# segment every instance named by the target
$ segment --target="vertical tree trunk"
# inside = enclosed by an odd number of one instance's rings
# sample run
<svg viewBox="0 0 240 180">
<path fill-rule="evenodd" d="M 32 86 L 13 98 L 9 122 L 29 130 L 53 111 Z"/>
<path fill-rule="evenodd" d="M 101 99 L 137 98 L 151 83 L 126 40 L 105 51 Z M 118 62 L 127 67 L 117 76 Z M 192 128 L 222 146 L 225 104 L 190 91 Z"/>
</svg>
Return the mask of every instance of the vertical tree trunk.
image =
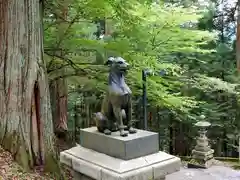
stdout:
<svg viewBox="0 0 240 180">
<path fill-rule="evenodd" d="M 53 132 L 52 119 L 49 95 L 49 90 L 45 74 L 44 65 L 42 58 L 42 45 L 41 22 L 39 1 L 35 0 L 0 0 L 0 88 L 0 141 L 2 146 L 11 152 L 19 163 L 26 168 L 32 167 L 34 165 L 39 164 L 50 165 L 47 167 L 51 167 L 57 163 L 52 163 L 54 151 L 53 144 Z"/>
<path fill-rule="evenodd" d="M 68 130 L 67 123 L 67 94 L 68 96 L 67 89 L 67 84 L 66 79 L 64 79 L 60 78 L 60 79 L 53 81 L 50 86 L 51 90 L 51 98 L 52 106 L 54 106 L 52 112 L 54 120 L 54 125 L 55 133 L 60 134 L 64 133 Z M 59 36 L 58 41 L 59 39 L 58 46 L 61 46 L 61 43 L 65 35 L 65 32 L 67 28 L 68 24 L 62 20 L 67 20 L 68 8 L 69 1 L 59 1 L 58 4 L 59 2 L 60 9 L 61 11 L 59 15 L 60 16 L 58 28 L 59 33 L 58 34 Z M 61 56 L 62 56 L 62 52 L 55 52 L 57 53 Z"/>
<path fill-rule="evenodd" d="M 240 0 L 238 0 L 237 9 L 237 30 L 236 39 L 237 37 L 236 44 L 236 52 L 237 68 L 240 73 Z M 239 162 L 240 160 L 240 132 L 239 135 L 239 149 L 238 147 L 239 155 Z"/>
<path fill-rule="evenodd" d="M 236 54 L 237 68 L 239 72 L 240 70 L 240 0 L 238 0 L 237 9 L 237 29 L 236 34 L 237 32 L 236 37 Z"/>
<path fill-rule="evenodd" d="M 51 90 L 52 107 L 53 105 L 54 107 L 52 112 L 54 120 L 54 122 L 53 120 L 55 126 L 54 127 L 56 133 L 59 134 L 64 133 L 68 130 L 67 123 L 67 84 L 65 80 L 66 79 L 59 79 L 57 80 L 52 82 L 50 86 Z"/>
</svg>

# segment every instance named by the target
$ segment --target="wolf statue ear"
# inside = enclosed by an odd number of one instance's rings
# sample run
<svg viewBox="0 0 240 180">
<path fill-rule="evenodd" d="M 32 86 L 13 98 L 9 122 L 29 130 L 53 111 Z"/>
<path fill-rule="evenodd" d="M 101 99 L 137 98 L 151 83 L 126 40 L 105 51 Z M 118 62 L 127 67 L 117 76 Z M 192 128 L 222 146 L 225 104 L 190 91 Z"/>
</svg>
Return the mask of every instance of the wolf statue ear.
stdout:
<svg viewBox="0 0 240 180">
<path fill-rule="evenodd" d="M 104 65 L 111 65 L 115 59 L 114 57 L 109 57 L 107 61 L 106 61 Z"/>
</svg>

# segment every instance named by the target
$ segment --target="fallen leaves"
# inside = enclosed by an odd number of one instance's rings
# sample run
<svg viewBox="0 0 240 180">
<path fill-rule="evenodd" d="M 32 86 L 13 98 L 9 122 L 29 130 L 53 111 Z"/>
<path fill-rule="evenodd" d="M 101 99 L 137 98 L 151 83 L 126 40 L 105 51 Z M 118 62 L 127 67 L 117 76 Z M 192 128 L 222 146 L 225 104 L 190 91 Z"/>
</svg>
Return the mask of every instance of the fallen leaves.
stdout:
<svg viewBox="0 0 240 180">
<path fill-rule="evenodd" d="M 15 162 L 14 161 L 10 153 L 6 151 L 1 147 L 0 148 L 0 180 L 57 180 L 49 174 L 45 173 L 43 173 L 42 168 L 37 168 L 31 172 L 24 172 L 22 168 Z M 66 179 L 70 179 L 69 180 L 72 178 L 70 177 Z"/>
</svg>

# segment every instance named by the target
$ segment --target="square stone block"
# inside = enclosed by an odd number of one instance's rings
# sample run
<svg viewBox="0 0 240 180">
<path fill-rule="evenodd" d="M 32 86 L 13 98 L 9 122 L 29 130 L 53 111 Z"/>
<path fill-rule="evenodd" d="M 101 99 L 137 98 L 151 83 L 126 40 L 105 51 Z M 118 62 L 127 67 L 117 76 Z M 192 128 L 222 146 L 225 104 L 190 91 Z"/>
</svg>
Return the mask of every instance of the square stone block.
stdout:
<svg viewBox="0 0 240 180">
<path fill-rule="evenodd" d="M 179 171 L 181 163 L 180 159 L 176 157 L 160 151 L 156 153 L 133 159 L 129 160 L 125 160 L 112 157 L 105 154 L 94 151 L 95 150 L 88 149 L 78 145 L 75 147 L 60 153 L 60 161 L 65 164 L 69 166 L 75 171 L 91 179 L 102 180 L 156 180 L 163 179 L 167 175 Z"/>
<path fill-rule="evenodd" d="M 214 160 L 215 162 L 214 158 L 212 158 L 206 161 L 201 161 L 197 160 L 196 162 L 196 159 L 191 159 L 187 166 L 189 168 L 193 168 L 198 169 L 202 168 L 200 169 L 206 169 L 212 166 L 213 164 L 214 166 Z"/>
<path fill-rule="evenodd" d="M 110 156 L 126 160 L 128 160 L 147 155 L 158 152 L 159 150 L 159 146 L 158 133 L 151 132 L 142 130 L 138 130 L 138 132 L 134 134 L 130 134 L 126 137 L 121 137 L 119 133 L 120 132 L 114 132 L 110 135 L 106 135 L 102 133 L 98 132 L 97 128 L 95 127 L 89 127 L 91 128 L 81 129 L 80 132 L 80 142 L 81 146 L 94 150 L 98 152 L 106 154 Z"/>
<path fill-rule="evenodd" d="M 201 157 L 206 157 L 213 154 L 215 152 L 213 151 L 215 150 L 211 149 L 208 151 L 199 151 L 194 149 L 193 151 L 192 149 L 192 154 L 194 155 L 203 156 Z"/>
</svg>

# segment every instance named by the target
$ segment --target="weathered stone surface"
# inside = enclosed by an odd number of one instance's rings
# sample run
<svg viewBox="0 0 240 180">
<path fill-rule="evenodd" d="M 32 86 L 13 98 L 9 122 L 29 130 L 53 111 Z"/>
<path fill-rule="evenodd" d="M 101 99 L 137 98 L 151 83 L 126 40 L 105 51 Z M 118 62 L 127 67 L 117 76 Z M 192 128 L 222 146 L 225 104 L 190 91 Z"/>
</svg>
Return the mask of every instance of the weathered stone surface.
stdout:
<svg viewBox="0 0 240 180">
<path fill-rule="evenodd" d="M 210 124 L 212 123 L 210 123 L 206 121 L 200 121 L 198 122 L 194 125 L 198 127 L 202 127 L 206 128 L 212 125 Z"/>
<path fill-rule="evenodd" d="M 239 180 L 240 178 L 240 171 L 234 170 L 230 168 L 222 166 L 213 166 L 208 169 L 191 169 L 181 168 L 181 170 L 172 174 L 167 175 L 166 178 L 164 176 L 154 180 L 204 180 Z M 79 176 L 75 176 L 75 177 L 80 177 L 73 180 L 94 180 L 81 174 L 77 175 Z M 142 179 L 140 180 L 144 180 L 146 179 Z M 106 179 L 101 179 L 104 180 Z"/>
<path fill-rule="evenodd" d="M 175 159 L 168 159 L 170 160 L 160 163 L 156 163 L 158 164 L 153 165 L 153 171 L 154 177 L 164 177 L 169 174 L 171 174 L 177 171 L 179 171 L 179 164 L 176 163 Z"/>
<path fill-rule="evenodd" d="M 93 179 L 78 172 L 74 171 L 73 178 L 73 180 L 95 180 Z"/>
<path fill-rule="evenodd" d="M 181 168 L 181 170 L 172 174 L 166 176 L 166 180 L 240 180 L 240 171 L 234 170 L 230 168 L 221 166 L 211 166 L 210 168 L 206 169 L 193 169 Z"/>
<path fill-rule="evenodd" d="M 213 158 L 214 151 L 210 146 L 208 143 L 209 143 L 209 141 L 206 135 L 207 131 L 207 126 L 208 128 L 211 124 L 210 123 L 205 121 L 202 121 L 195 124 L 196 126 L 200 127 L 199 132 L 199 136 L 197 139 L 197 146 L 196 144 L 195 149 L 192 150 L 192 158 L 188 165 L 189 168 L 207 168 L 211 166 L 214 159 Z"/>
<path fill-rule="evenodd" d="M 192 149 L 192 154 L 194 155 L 198 155 L 206 157 L 213 154 L 215 152 L 213 151 L 215 150 L 211 149 L 208 151 L 198 151 L 194 149 L 193 151 Z"/>
<path fill-rule="evenodd" d="M 208 159 L 197 161 L 195 157 L 194 159 L 190 160 L 190 161 L 187 166 L 189 168 L 198 168 L 205 169 L 211 167 L 214 163 L 215 160 L 213 158 L 209 159 Z"/>
<path fill-rule="evenodd" d="M 102 153 L 97 152 L 93 150 L 85 148 L 81 146 L 77 146 L 70 149 L 60 153 L 60 161 L 71 167 L 73 170 L 93 179 L 100 180 L 154 180 L 158 180 L 164 178 L 167 174 L 179 171 L 181 164 L 180 159 L 176 157 L 163 152 L 160 152 L 145 156 L 129 160 L 125 160 L 112 157 Z M 71 159 L 71 162 L 68 160 Z"/>
<path fill-rule="evenodd" d="M 95 127 L 89 127 L 91 128 L 81 129 L 80 134 L 80 142 L 81 146 L 106 154 L 110 156 L 126 160 L 132 159 L 150 154 L 155 153 L 159 151 L 159 145 L 158 134 L 153 132 L 138 130 L 138 132 L 134 134 L 130 134 L 126 137 L 121 137 L 119 133 L 120 132 L 113 132 L 112 135 L 106 135 L 102 133 L 98 132 L 97 128 Z"/>
<path fill-rule="evenodd" d="M 201 152 L 194 150 L 193 151 L 192 160 L 188 163 L 188 167 L 191 168 L 209 168 L 212 164 L 213 160 L 214 162 L 213 154 L 214 150 L 211 150 L 207 152 Z"/>
<path fill-rule="evenodd" d="M 196 151 L 207 152 L 211 150 L 210 146 L 207 145 L 207 146 L 197 144 L 199 145 L 195 146 L 195 149 Z"/>
</svg>

